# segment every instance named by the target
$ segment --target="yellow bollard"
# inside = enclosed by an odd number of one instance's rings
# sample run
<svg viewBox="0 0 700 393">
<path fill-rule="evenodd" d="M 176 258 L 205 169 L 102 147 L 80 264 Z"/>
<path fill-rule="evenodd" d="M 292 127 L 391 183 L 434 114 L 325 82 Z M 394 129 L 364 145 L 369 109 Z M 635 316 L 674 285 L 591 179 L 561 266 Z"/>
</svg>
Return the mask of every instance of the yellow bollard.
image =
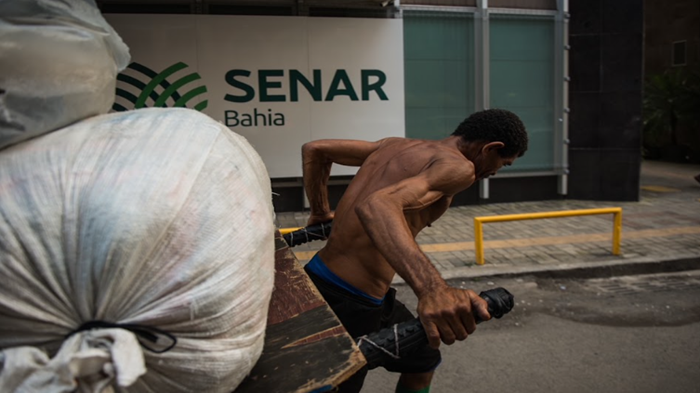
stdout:
<svg viewBox="0 0 700 393">
<path fill-rule="evenodd" d="M 483 234 L 483 228 L 482 223 L 479 218 L 475 216 L 474 221 L 475 248 L 477 264 L 482 265 L 484 264 L 484 255 Z"/>
<path fill-rule="evenodd" d="M 620 250 L 622 223 L 622 208 L 618 207 L 614 208 L 608 208 L 588 209 L 532 213 L 493 216 L 475 217 L 474 222 L 475 250 L 476 261 L 478 265 L 484 265 L 483 234 L 483 223 L 525 220 L 548 218 L 555 218 L 587 215 L 614 214 L 613 237 L 613 255 L 620 255 Z"/>
<path fill-rule="evenodd" d="M 619 207 L 619 211 L 615 212 L 614 215 L 613 238 L 613 255 L 620 255 L 621 231 L 622 233 L 622 209 Z"/>
</svg>

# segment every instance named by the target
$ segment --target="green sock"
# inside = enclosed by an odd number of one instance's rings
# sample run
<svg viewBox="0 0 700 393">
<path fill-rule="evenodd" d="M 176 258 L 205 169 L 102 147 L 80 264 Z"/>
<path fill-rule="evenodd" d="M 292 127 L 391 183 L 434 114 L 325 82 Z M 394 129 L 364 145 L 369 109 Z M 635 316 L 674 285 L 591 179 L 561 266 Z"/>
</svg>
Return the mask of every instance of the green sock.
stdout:
<svg viewBox="0 0 700 393">
<path fill-rule="evenodd" d="M 429 393 L 430 391 L 430 386 L 417 390 L 415 390 L 407 388 L 399 383 L 397 383 L 395 393 Z"/>
</svg>

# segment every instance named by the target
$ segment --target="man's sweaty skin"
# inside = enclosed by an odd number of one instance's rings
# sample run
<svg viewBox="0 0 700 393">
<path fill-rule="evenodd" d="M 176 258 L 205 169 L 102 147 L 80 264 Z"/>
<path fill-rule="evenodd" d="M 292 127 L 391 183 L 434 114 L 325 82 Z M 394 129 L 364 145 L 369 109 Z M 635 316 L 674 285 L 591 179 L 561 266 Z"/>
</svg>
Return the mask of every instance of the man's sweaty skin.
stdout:
<svg viewBox="0 0 700 393">
<path fill-rule="evenodd" d="M 438 141 L 430 141 L 399 138 L 389 138 L 376 142 L 345 140 L 321 140 L 308 143 L 302 148 L 303 158 L 304 181 L 312 212 L 307 225 L 334 220 L 333 230 L 326 245 L 318 254 L 331 271 L 350 284 L 370 295 L 379 298 L 385 295 L 397 272 L 414 291 L 418 298 L 418 312 L 432 347 L 438 348 L 441 340 L 447 344 L 466 339 L 476 328 L 472 310 L 483 320 L 490 319 L 486 302 L 473 291 L 449 287 L 414 240 L 421 230 L 439 218 L 448 208 L 454 195 L 470 186 L 476 181 L 494 174 L 504 165 L 511 165 L 516 157 L 502 158 L 497 153 L 503 142 L 465 142 L 457 135 Z M 330 211 L 327 195 L 327 184 L 332 163 L 354 166 L 362 166 L 346 191 L 334 214 Z"/>
</svg>

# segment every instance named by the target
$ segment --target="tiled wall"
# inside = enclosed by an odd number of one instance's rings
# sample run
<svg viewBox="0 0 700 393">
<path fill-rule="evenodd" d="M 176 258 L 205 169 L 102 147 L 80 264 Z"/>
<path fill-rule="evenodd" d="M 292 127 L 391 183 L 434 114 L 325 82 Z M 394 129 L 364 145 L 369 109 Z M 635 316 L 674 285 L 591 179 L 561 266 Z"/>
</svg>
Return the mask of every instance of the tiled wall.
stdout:
<svg viewBox="0 0 700 393">
<path fill-rule="evenodd" d="M 621 200 L 638 200 L 641 156 L 641 115 L 643 72 L 643 0 L 570 0 L 570 51 L 569 74 L 571 78 L 569 94 L 569 133 L 571 142 L 569 152 L 570 171 L 569 182 L 569 198 L 578 199 Z"/>
</svg>

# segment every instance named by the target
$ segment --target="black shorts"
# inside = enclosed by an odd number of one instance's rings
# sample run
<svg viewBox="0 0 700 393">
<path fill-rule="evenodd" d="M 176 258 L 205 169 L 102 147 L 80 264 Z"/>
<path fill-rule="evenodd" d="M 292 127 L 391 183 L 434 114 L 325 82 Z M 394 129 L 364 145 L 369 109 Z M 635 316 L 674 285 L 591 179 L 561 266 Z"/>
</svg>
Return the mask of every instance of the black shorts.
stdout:
<svg viewBox="0 0 700 393">
<path fill-rule="evenodd" d="M 355 338 L 375 332 L 398 323 L 414 319 L 416 317 L 402 303 L 395 298 L 395 289 L 391 288 L 380 305 L 374 304 L 369 300 L 345 290 L 327 282 L 309 270 L 305 269 L 310 278 L 350 335 Z M 384 368 L 391 372 L 410 373 L 422 373 L 433 371 L 441 362 L 440 351 L 425 345 L 425 347 L 418 350 L 408 358 L 387 361 Z M 341 385 L 340 391 L 359 391 L 367 371 L 366 366 L 345 383 Z M 345 385 L 353 382 L 359 380 L 358 390 L 344 389 Z"/>
</svg>

